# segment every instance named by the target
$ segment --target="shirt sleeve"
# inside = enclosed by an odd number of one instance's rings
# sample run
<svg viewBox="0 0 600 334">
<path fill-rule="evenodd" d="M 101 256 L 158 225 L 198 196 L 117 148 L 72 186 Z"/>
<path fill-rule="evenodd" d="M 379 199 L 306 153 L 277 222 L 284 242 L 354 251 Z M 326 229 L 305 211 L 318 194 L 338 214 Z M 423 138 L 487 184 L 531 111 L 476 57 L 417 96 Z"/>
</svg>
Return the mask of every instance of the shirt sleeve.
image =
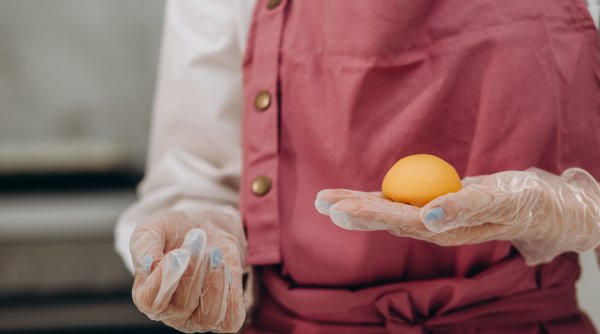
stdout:
<svg viewBox="0 0 600 334">
<path fill-rule="evenodd" d="M 587 0 L 587 2 L 588 8 L 597 28 L 599 28 L 600 12 L 600 0 Z"/>
<path fill-rule="evenodd" d="M 159 70 L 154 105 L 146 170 L 144 178 L 137 188 L 138 200 L 121 215 L 115 229 L 115 247 L 129 270 L 133 273 L 133 266 L 129 248 L 129 241 L 136 224 L 144 218 L 168 209 L 181 210 L 220 206 L 224 205 L 238 207 L 238 191 L 241 169 L 241 148 L 240 127 L 243 104 L 242 83 L 242 54 L 247 26 L 241 19 L 248 20 L 249 10 L 244 11 L 238 0 L 169 0 L 166 5 Z M 241 221 L 239 228 L 243 229 Z"/>
</svg>

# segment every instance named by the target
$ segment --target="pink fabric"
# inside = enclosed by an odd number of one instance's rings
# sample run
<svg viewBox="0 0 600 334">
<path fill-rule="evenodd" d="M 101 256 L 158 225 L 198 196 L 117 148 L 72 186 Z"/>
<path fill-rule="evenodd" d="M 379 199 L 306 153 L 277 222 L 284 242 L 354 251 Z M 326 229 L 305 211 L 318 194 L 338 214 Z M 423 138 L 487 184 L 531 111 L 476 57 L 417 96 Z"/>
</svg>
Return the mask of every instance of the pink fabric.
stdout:
<svg viewBox="0 0 600 334">
<path fill-rule="evenodd" d="M 576 256 L 572 255 L 553 261 L 551 272 L 555 275 L 546 278 L 546 285 L 539 289 L 532 289 L 529 283 L 535 279 L 534 272 L 525 269 L 521 258 L 515 257 L 471 278 L 441 278 L 437 280 L 415 281 L 381 285 L 355 290 L 312 287 L 301 287 L 279 277 L 278 271 L 272 267 L 264 268 L 262 277 L 267 283 L 266 290 L 261 297 L 261 307 L 256 313 L 255 324 L 248 333 L 398 333 L 539 333 L 541 325 L 549 333 L 594 333 L 593 326 L 585 316 L 579 313 L 573 284 L 567 284 L 557 268 L 578 272 Z M 561 327 L 570 329 L 564 332 L 556 329 Z"/>
<path fill-rule="evenodd" d="M 332 324 L 349 332 L 364 324 L 376 332 L 394 332 L 389 323 L 435 323 L 449 314 L 461 314 L 460 326 L 492 333 L 496 326 L 514 324 L 510 332 L 535 333 L 543 326 L 551 333 L 594 333 L 592 326 L 577 310 L 572 286 L 579 274 L 575 256 L 567 253 L 550 264 L 528 268 L 507 241 L 460 247 L 442 247 L 381 232 L 344 231 L 316 212 L 313 205 L 317 191 L 326 188 L 345 188 L 369 191 L 378 190 L 384 173 L 398 158 L 415 153 L 435 154 L 454 164 L 462 177 L 536 166 L 556 173 L 577 165 L 600 177 L 600 56 L 597 37 L 591 17 L 580 0 L 523 1 L 515 0 L 432 1 L 362 0 L 341 3 L 321 0 L 284 1 L 279 7 L 268 11 L 265 0 L 258 0 L 245 57 L 244 170 L 242 181 L 242 211 L 249 241 L 249 264 L 277 266 L 265 268 L 261 277 L 265 287 L 253 331 L 331 332 Z M 257 197 L 250 192 L 250 183 L 256 175 L 267 175 L 275 182 L 267 196 Z M 268 89 L 275 98 L 267 111 L 256 111 L 253 104 L 256 93 Z M 530 324 L 509 322 L 527 308 L 537 310 Z M 506 298 L 501 306 L 523 306 L 513 313 L 488 301 Z M 456 331 L 456 317 L 453 324 L 432 328 L 436 332 Z M 491 310 L 482 316 L 496 324 L 478 323 L 479 310 Z M 394 316 L 385 315 L 383 303 L 391 303 Z M 540 290 L 531 303 L 521 297 Z"/>
</svg>

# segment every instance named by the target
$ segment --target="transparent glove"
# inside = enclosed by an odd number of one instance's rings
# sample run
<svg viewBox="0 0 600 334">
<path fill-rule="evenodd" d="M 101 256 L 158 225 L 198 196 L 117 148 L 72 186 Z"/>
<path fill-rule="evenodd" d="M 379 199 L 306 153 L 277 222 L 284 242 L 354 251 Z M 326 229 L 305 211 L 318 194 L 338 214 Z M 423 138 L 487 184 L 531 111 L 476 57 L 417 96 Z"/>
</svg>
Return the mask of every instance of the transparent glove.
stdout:
<svg viewBox="0 0 600 334">
<path fill-rule="evenodd" d="M 132 293 L 135 305 L 152 320 L 159 320 L 176 329 L 187 333 L 198 332 L 237 332 L 245 321 L 245 312 L 242 295 L 242 263 L 244 263 L 246 244 L 239 216 L 235 210 L 226 208 L 216 208 L 193 212 L 170 211 L 150 218 L 138 224 L 131 238 L 130 247 L 135 270 L 135 280 Z"/>
<path fill-rule="evenodd" d="M 387 200 L 378 192 L 370 193 L 339 189 L 330 189 L 319 192 L 315 204 L 318 211 L 329 216 L 334 223 L 345 229 L 369 231 L 374 230 L 386 230 L 395 235 L 410 237 L 444 246 L 452 246 L 478 243 L 494 240 L 510 240 L 530 265 L 548 262 L 561 253 L 569 251 L 583 252 L 600 244 L 600 187 L 591 175 L 579 168 L 568 169 L 560 177 L 536 168 L 525 171 L 510 171 L 463 179 L 464 187 L 460 191 L 441 196 L 420 208 Z"/>
</svg>

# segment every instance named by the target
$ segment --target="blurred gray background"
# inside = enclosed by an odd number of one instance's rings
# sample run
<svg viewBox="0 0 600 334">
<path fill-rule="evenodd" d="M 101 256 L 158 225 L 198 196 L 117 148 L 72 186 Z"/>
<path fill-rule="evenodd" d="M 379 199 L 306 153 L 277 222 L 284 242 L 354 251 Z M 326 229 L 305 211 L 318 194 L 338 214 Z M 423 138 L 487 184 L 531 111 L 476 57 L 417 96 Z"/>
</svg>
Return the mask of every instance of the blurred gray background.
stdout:
<svg viewBox="0 0 600 334">
<path fill-rule="evenodd" d="M 119 214 L 134 200 L 134 188 L 143 172 L 162 24 L 163 0 L 0 0 L 0 332 L 112 332 L 126 328 L 129 332 L 160 333 L 175 332 L 158 323 L 149 320 L 133 306 L 130 295 L 132 279 L 113 249 L 113 227 Z"/>
<path fill-rule="evenodd" d="M 130 298 L 132 279 L 113 250 L 113 227 L 118 215 L 134 201 L 134 188 L 143 171 L 161 31 L 163 0 L 0 0 L 0 331 L 66 331 L 107 332 L 125 328 L 133 332 L 171 332 L 163 326 L 149 320 L 135 309 Z M 584 274 L 579 286 L 581 304 L 600 326 L 600 276 L 593 253 L 583 255 Z"/>
<path fill-rule="evenodd" d="M 97 153 L 96 162 L 107 158 L 112 163 L 122 163 L 139 170 L 143 165 L 161 30 L 163 1 L 153 0 L 88 0 L 84 1 L 64 0 L 37 1 L 33 0 L 0 0 L 0 118 L 0 153 L 9 154 L 13 145 L 25 150 L 39 150 L 40 144 L 45 148 L 60 149 L 65 160 L 61 163 L 79 164 L 85 161 L 71 161 L 64 155 L 70 152 L 87 154 L 91 158 Z M 57 163 L 48 161 L 40 167 L 40 158 L 31 166 L 20 166 L 27 168 L 47 168 Z M 1 158 L 0 169 L 13 168 L 5 165 L 16 163 L 14 157 L 11 162 Z M 77 151 L 84 145 L 90 145 L 87 150 Z M 21 153 L 18 160 L 29 160 Z"/>
</svg>

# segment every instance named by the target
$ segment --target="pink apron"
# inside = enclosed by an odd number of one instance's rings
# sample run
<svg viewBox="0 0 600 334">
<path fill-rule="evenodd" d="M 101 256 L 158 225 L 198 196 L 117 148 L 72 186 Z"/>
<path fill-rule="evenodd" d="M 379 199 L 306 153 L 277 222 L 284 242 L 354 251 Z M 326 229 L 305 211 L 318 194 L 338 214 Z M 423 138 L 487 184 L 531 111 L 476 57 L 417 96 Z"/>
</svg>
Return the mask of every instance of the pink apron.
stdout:
<svg viewBox="0 0 600 334">
<path fill-rule="evenodd" d="M 455 165 L 462 177 L 537 166 L 556 173 L 576 165 L 600 177 L 600 62 L 597 32 L 582 0 L 364 0 L 342 1 L 312 0 L 258 0 L 244 60 L 245 106 L 243 128 L 244 161 L 241 194 L 241 208 L 248 238 L 248 263 L 258 266 L 263 289 L 254 321 L 246 333 L 596 333 L 576 302 L 574 284 L 580 273 L 576 254 L 564 254 L 545 266 L 527 267 L 508 241 L 458 247 L 443 247 L 382 232 L 363 232 L 342 230 L 314 210 L 316 192 L 325 188 L 346 188 L 367 191 L 378 190 L 384 173 L 398 158 L 415 153 L 433 153 Z"/>
</svg>

